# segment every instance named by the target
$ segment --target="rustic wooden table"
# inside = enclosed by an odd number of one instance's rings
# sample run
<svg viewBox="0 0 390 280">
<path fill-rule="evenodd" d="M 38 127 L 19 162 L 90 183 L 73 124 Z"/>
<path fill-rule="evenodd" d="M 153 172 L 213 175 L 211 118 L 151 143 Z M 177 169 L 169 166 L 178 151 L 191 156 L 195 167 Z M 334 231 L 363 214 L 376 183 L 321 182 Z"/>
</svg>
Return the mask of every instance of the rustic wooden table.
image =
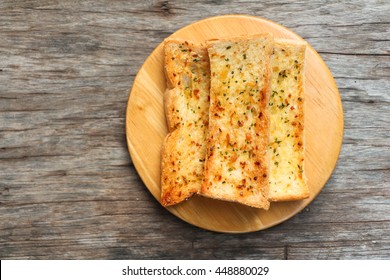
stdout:
<svg viewBox="0 0 390 280">
<path fill-rule="evenodd" d="M 308 1 L 304 3 L 265 1 L 17 1 L 5 0 L 0 2 L 0 259 L 323 259 L 390 259 L 390 35 L 390 3 L 386 1 Z M 273 20 L 291 29 L 308 41 L 320 54 L 329 67 L 338 85 L 344 109 L 345 127 L 342 150 L 334 173 L 318 197 L 302 212 L 278 226 L 262 231 L 245 234 L 223 234 L 206 231 L 187 224 L 163 209 L 141 182 L 128 153 L 125 134 L 125 113 L 128 94 L 138 70 L 153 49 L 166 37 L 178 29 L 202 18 L 224 14 L 249 14 Z"/>
</svg>

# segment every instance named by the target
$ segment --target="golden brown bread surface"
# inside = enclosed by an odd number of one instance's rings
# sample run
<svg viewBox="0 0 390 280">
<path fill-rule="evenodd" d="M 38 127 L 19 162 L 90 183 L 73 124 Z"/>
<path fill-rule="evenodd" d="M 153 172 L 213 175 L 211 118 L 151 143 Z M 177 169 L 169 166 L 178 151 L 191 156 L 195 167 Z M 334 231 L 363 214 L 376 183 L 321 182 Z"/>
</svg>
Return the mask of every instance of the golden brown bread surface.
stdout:
<svg viewBox="0 0 390 280">
<path fill-rule="evenodd" d="M 167 89 L 164 95 L 164 103 L 169 132 L 163 143 L 161 184 L 162 188 L 161 203 L 165 206 L 174 205 L 198 193 L 211 198 L 238 202 L 254 207 L 268 209 L 270 201 L 283 201 L 303 199 L 310 195 L 306 180 L 304 164 L 305 141 L 304 136 L 304 70 L 306 45 L 291 40 L 279 39 L 274 40 L 268 35 L 261 34 L 249 36 L 209 41 L 207 47 L 193 44 L 183 40 L 169 39 L 165 41 L 165 67 L 167 82 Z"/>
<path fill-rule="evenodd" d="M 234 201 L 254 207 L 269 209 L 269 203 L 267 195 L 269 186 L 268 173 L 269 114 L 268 109 L 270 82 L 270 57 L 272 50 L 272 38 L 265 34 L 256 35 L 208 42 L 208 49 L 210 60 L 211 78 L 209 124 L 209 134 L 207 146 L 207 152 L 204 181 L 202 187 L 201 194 L 208 197 L 230 201 Z"/>
<path fill-rule="evenodd" d="M 200 191 L 202 181 L 206 151 L 206 141 L 208 122 L 210 76 L 209 60 L 206 48 L 183 40 L 175 39 L 168 39 L 164 42 L 165 62 L 165 71 L 167 82 L 167 89 L 164 95 L 165 113 L 167 120 L 169 133 L 163 142 L 161 172 L 161 203 L 165 206 L 174 205 L 190 197 Z"/>
<path fill-rule="evenodd" d="M 270 180 L 269 201 L 282 201 L 303 199 L 309 197 L 309 190 L 306 181 L 304 169 L 304 153 L 305 149 L 304 132 L 304 75 L 305 53 L 306 45 L 295 41 L 276 39 L 274 47 L 274 53 L 272 57 L 272 91 L 269 103 L 271 121 L 270 132 L 270 139 L 269 148 L 271 157 L 270 168 Z"/>
</svg>

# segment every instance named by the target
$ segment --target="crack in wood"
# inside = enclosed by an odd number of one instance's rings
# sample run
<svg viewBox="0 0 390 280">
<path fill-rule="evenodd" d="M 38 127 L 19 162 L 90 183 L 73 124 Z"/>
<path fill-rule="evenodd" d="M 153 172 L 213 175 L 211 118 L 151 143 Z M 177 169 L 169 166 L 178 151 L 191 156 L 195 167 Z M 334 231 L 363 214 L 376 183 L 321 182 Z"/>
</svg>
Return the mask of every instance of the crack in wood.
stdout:
<svg viewBox="0 0 390 280">
<path fill-rule="evenodd" d="M 382 21 L 384 22 L 365 22 L 350 24 L 338 24 L 320 23 L 313 23 L 301 24 L 293 25 L 294 28 L 300 27 L 304 27 L 309 26 L 309 27 L 316 26 L 323 26 L 336 28 L 343 27 L 360 27 L 366 25 L 385 25 L 390 23 L 390 22 L 386 22 Z"/>
<path fill-rule="evenodd" d="M 55 157 L 77 157 L 80 155 L 74 154 L 44 154 L 42 155 L 24 155 L 17 157 L 0 157 L 0 161 L 4 160 L 8 161 L 15 160 L 25 160 L 31 158 L 38 158 Z"/>
<path fill-rule="evenodd" d="M 287 260 L 288 260 L 288 245 L 285 245 L 284 248 L 284 259 Z"/>
<path fill-rule="evenodd" d="M 390 53 L 383 54 L 377 53 L 364 53 L 352 52 L 348 53 L 344 52 L 324 51 L 318 51 L 319 54 L 339 55 L 350 56 L 367 56 L 382 57 L 386 57 L 390 56 Z"/>
</svg>

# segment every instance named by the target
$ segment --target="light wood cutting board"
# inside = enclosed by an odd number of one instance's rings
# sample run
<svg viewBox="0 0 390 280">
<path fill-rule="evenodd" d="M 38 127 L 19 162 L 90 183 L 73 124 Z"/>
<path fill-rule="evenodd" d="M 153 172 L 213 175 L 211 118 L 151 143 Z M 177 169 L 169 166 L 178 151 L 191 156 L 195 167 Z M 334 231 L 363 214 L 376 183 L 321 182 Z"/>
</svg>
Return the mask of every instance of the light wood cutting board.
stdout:
<svg viewBox="0 0 390 280">
<path fill-rule="evenodd" d="M 309 45 L 306 53 L 305 116 L 305 133 L 306 140 L 305 163 L 305 169 L 311 194 L 309 198 L 301 201 L 272 203 L 268 211 L 257 209 L 234 203 L 215 200 L 202 197 L 194 197 L 178 205 L 165 208 L 178 217 L 196 226 L 213 231 L 226 232 L 248 232 L 264 229 L 280 223 L 288 219 L 306 207 L 320 192 L 334 169 L 341 148 L 343 133 L 343 110 L 338 90 L 330 71 L 316 51 Z M 137 74 L 128 100 L 126 116 L 126 132 L 129 151 L 137 171 L 148 189 L 156 199 L 160 201 L 160 157 L 162 142 L 167 133 L 167 127 L 164 114 L 163 99 L 163 94 L 166 88 L 166 82 L 163 69 L 163 47 L 161 43 L 149 56 Z M 301 37 L 284 27 L 276 23 L 256 17 L 241 15 L 228 15 L 205 19 L 194 23 L 179 30 L 170 36 L 184 39 L 199 43 L 209 39 L 267 32 L 272 34 L 277 38 L 286 38 L 304 41 Z"/>
</svg>

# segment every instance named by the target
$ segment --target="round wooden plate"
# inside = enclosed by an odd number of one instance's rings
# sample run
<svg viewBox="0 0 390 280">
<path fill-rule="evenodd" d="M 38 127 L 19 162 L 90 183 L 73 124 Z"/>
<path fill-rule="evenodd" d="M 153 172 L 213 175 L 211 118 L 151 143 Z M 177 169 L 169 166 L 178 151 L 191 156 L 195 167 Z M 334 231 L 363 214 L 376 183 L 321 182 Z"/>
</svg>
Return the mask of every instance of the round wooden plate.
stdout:
<svg viewBox="0 0 390 280">
<path fill-rule="evenodd" d="M 318 195 L 333 171 L 341 148 L 343 133 L 343 110 L 338 90 L 330 71 L 316 51 L 309 44 L 306 54 L 306 74 L 305 95 L 306 99 L 305 124 L 306 149 L 305 154 L 305 169 L 311 194 L 309 198 L 301 201 L 272 203 L 268 211 L 249 207 L 236 203 L 220 201 L 197 196 L 175 206 L 165 208 L 178 217 L 191 224 L 209 230 L 221 232 L 248 232 L 260 230 L 276 225 L 288 219 L 303 209 Z M 126 131 L 128 147 L 135 167 L 146 186 L 156 199 L 160 201 L 160 155 L 163 140 L 167 133 L 167 128 L 163 105 L 163 94 L 166 88 L 166 83 L 163 67 L 163 47 L 161 43 L 151 54 L 144 63 L 136 77 L 128 100 L 126 116 Z M 301 37 L 284 27 L 276 23 L 256 17 L 241 15 L 229 15 L 209 18 L 196 22 L 177 31 L 170 36 L 200 43 L 206 40 L 224 37 L 268 32 L 279 38 L 287 38 L 304 41 Z"/>
</svg>

